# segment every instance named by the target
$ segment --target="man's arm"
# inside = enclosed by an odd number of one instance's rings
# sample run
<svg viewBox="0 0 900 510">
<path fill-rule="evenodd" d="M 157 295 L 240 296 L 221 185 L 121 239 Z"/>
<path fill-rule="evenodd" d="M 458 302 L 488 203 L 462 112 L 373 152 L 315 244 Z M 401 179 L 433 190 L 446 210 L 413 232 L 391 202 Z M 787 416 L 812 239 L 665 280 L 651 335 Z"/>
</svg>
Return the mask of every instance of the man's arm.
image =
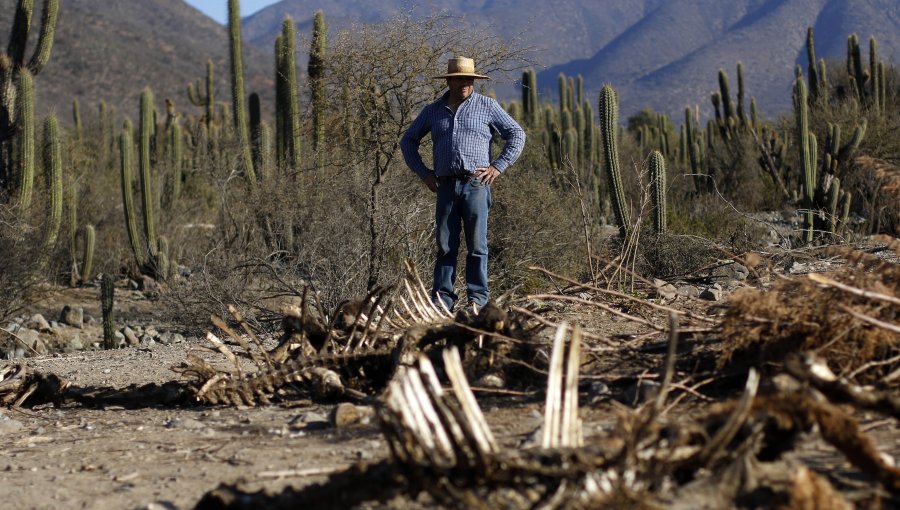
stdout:
<svg viewBox="0 0 900 510">
<path fill-rule="evenodd" d="M 495 168 L 500 172 L 504 171 L 518 159 L 524 147 L 525 141 L 525 132 L 517 122 L 494 100 L 492 100 L 491 111 L 491 126 L 497 129 L 501 137 L 507 142 L 499 155 L 490 165 Z"/>
<path fill-rule="evenodd" d="M 433 178 L 434 176 L 433 172 L 426 167 L 419 152 L 421 139 L 430 131 L 430 118 L 429 107 L 426 106 L 405 132 L 400 143 L 402 153 L 407 166 L 423 180 L 427 180 L 429 176 Z"/>
</svg>

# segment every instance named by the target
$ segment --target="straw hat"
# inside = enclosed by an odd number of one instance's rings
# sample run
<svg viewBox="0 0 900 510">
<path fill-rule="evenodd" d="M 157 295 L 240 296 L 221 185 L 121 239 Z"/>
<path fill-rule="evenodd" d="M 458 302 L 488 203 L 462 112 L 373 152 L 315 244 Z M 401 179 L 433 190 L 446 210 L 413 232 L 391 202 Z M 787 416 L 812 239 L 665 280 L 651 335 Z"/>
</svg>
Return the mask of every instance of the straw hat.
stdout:
<svg viewBox="0 0 900 510">
<path fill-rule="evenodd" d="M 470 77 L 478 79 L 489 79 L 487 76 L 475 73 L 475 64 L 473 59 L 461 56 L 448 59 L 447 74 L 432 77 L 435 79 L 440 79 L 452 77 Z"/>
</svg>

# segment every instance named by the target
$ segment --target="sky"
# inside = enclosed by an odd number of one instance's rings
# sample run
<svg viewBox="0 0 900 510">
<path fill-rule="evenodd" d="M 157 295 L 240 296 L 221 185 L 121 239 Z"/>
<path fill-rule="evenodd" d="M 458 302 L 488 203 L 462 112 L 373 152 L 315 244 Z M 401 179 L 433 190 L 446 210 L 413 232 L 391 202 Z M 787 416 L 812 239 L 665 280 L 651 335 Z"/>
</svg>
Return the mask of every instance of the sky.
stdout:
<svg viewBox="0 0 900 510">
<path fill-rule="evenodd" d="M 225 24 L 227 17 L 227 0 L 185 0 L 186 2 L 222 24 Z M 242 18 L 254 13 L 264 7 L 278 2 L 280 0 L 241 0 L 240 5 Z"/>
</svg>

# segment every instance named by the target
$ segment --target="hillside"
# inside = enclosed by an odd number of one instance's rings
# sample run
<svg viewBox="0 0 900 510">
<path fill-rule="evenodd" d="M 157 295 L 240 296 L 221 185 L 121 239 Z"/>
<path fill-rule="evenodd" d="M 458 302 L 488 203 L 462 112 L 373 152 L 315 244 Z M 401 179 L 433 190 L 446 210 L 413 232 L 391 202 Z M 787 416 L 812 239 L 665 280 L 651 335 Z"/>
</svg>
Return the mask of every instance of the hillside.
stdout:
<svg viewBox="0 0 900 510">
<path fill-rule="evenodd" d="M 184 90 L 187 83 L 205 75 L 205 61 L 211 57 L 216 65 L 217 100 L 230 101 L 228 74 L 228 41 L 226 29 L 180 0 L 61 0 L 57 33 L 50 61 L 35 81 L 38 111 L 56 110 L 63 123 L 71 122 L 71 102 L 78 97 L 85 116 L 101 99 L 132 116 L 136 115 L 140 92 L 146 86 L 151 85 L 160 108 L 165 97 L 173 99 L 180 111 L 199 114 L 200 109 L 191 105 Z M 268 53 L 245 44 L 244 53 L 245 70 L 248 90 L 260 91 L 265 103 L 273 88 Z M 0 17 L 0 40 L 5 47 L 12 19 L 11 14 Z M 0 12 L 14 13 L 15 0 L 0 0 Z M 34 24 L 39 21 L 42 2 L 37 0 L 35 9 Z"/>
<path fill-rule="evenodd" d="M 517 37 L 520 44 L 536 49 L 531 55 L 540 65 L 539 82 L 542 94 L 555 99 L 558 73 L 581 74 L 592 97 L 604 83 L 611 83 L 619 90 L 625 115 L 646 106 L 678 115 L 686 105 L 699 104 L 704 115 L 712 113 L 708 95 L 716 86 L 716 70 L 724 67 L 733 78 L 736 61 L 743 61 L 748 94 L 756 96 L 762 112 L 770 114 L 786 110 L 790 104 L 790 88 L 795 64 L 807 65 L 804 46 L 806 27 L 815 27 L 818 56 L 844 62 L 847 35 L 856 32 L 867 47 L 870 34 L 877 38 L 880 58 L 897 63 L 900 58 L 900 2 L 889 0 L 635 0 L 620 1 L 564 0 L 552 3 L 535 0 L 435 0 L 430 4 L 400 0 L 377 0 L 362 2 L 347 0 L 284 0 L 244 19 L 244 34 L 251 41 L 269 48 L 285 14 L 294 17 L 302 34 L 308 33 L 314 11 L 323 9 L 332 34 L 354 22 L 377 22 L 410 8 L 415 16 L 437 11 L 460 15 L 477 30 L 489 25 L 506 38 Z M 518 95 L 505 79 L 494 82 L 501 95 L 510 98 Z"/>
</svg>

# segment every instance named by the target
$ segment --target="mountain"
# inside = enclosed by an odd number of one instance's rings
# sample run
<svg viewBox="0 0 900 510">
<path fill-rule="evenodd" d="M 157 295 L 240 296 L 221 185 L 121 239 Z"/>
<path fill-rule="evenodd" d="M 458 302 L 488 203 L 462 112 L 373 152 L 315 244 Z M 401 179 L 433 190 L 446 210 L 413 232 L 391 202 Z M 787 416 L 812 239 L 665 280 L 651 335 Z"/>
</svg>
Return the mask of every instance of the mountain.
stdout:
<svg viewBox="0 0 900 510">
<path fill-rule="evenodd" d="M 869 35 L 877 37 L 880 59 L 900 64 L 900 0 L 617 0 L 433 0 L 429 3 L 404 0 L 282 0 L 243 20 L 244 34 L 251 42 L 270 48 L 284 15 L 292 15 L 301 33 L 308 37 L 314 12 L 322 8 L 332 34 L 353 24 L 380 22 L 401 12 L 411 12 L 414 17 L 438 11 L 457 16 L 473 30 L 489 28 L 525 46 L 536 48 L 530 55 L 540 64 L 538 81 L 542 96 L 555 101 L 558 74 L 583 75 L 587 96 L 595 98 L 604 83 L 610 83 L 619 91 L 623 116 L 647 106 L 679 117 L 685 106 L 699 105 L 702 115 L 711 115 L 710 93 L 717 89 L 717 69 L 726 69 L 736 90 L 735 65 L 742 61 L 748 96 L 756 96 L 760 112 L 773 115 L 790 108 L 790 89 L 796 64 L 806 67 L 805 39 L 807 26 L 815 29 L 818 56 L 833 60 L 831 67 L 838 70 L 845 60 L 847 36 L 858 33 L 867 59 Z M 517 98 L 516 89 L 500 80 L 494 82 L 502 98 Z"/>
<path fill-rule="evenodd" d="M 230 102 L 230 84 L 228 76 L 228 37 L 226 28 L 179 0 L 61 0 L 56 34 L 49 63 L 35 79 L 36 101 L 39 112 L 55 110 L 63 123 L 71 123 L 71 100 L 78 98 L 86 122 L 101 99 L 136 120 L 140 93 L 146 85 L 152 87 L 158 108 L 162 108 L 164 98 L 171 98 L 181 112 L 200 114 L 202 110 L 189 102 L 186 92 L 186 83 L 205 77 L 205 64 L 208 59 L 214 60 L 216 79 L 216 100 Z M 247 91 L 259 91 L 264 104 L 273 101 L 273 82 L 269 52 L 245 44 L 243 50 Z M 0 44 L 7 45 L 16 0 L 0 0 L 0 19 Z M 36 39 L 42 1 L 36 0 L 31 41 L 32 46 Z"/>
</svg>

